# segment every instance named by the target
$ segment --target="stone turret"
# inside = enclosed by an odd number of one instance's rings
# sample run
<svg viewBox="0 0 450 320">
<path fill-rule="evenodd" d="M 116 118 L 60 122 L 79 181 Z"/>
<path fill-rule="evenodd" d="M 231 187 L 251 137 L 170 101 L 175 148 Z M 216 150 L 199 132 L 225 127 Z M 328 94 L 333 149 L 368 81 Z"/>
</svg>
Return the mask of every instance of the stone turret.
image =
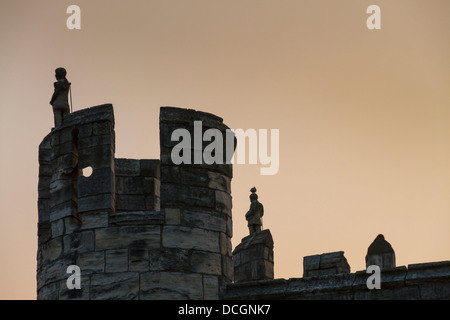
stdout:
<svg viewBox="0 0 450 320">
<path fill-rule="evenodd" d="M 366 259 L 366 267 L 371 265 L 375 265 L 379 266 L 381 270 L 385 270 L 392 269 L 396 267 L 395 253 L 390 243 L 386 241 L 383 235 L 379 234 L 369 247 L 367 252 Z"/>
<path fill-rule="evenodd" d="M 62 126 L 56 128 L 44 138 L 39 148 L 39 170 L 37 282 L 37 299 L 219 299 L 225 285 L 233 280 L 231 245 L 232 228 L 231 207 L 231 192 L 232 164 L 175 165 L 171 160 L 172 132 L 179 128 L 193 128 L 194 121 L 202 121 L 205 129 L 212 128 L 225 132 L 227 128 L 219 117 L 194 110 L 175 108 L 161 108 L 160 126 L 161 160 L 144 160 L 115 158 L 114 118 L 112 105 L 103 105 L 82 110 L 66 115 Z M 70 265 L 78 265 L 81 271 L 81 289 L 68 290 L 66 282 L 69 275 L 66 271 Z M 87 167 L 93 168 L 90 177 L 84 175 Z"/>
</svg>

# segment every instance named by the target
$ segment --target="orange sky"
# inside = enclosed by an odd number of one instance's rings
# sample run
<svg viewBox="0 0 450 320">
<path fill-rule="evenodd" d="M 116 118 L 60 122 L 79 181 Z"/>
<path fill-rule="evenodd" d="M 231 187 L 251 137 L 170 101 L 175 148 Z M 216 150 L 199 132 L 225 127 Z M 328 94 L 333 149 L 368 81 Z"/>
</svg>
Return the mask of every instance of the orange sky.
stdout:
<svg viewBox="0 0 450 320">
<path fill-rule="evenodd" d="M 249 189 L 255 185 L 265 209 L 264 227 L 271 229 L 275 244 L 275 278 L 302 277 L 302 256 L 344 250 L 353 271 L 365 269 L 366 250 L 378 233 L 383 233 L 396 252 L 397 265 L 450 259 L 450 25 L 448 0 L 279 0 L 161 0 L 31 1 L 16 0 L 0 2 L 0 141 L 2 177 L 0 181 L 0 299 L 35 299 L 36 284 L 38 145 L 54 124 L 49 101 L 53 90 L 54 68 L 65 66 L 72 84 L 74 110 L 105 103 L 114 104 L 116 123 L 116 157 L 141 158 L 159 158 L 159 106 L 189 107 L 219 115 L 230 128 L 280 129 L 280 170 L 276 176 L 260 176 L 260 165 L 235 165 L 232 186 L 234 227 L 233 247 L 248 233 L 244 216 L 249 206 Z M 373 3 L 381 6 L 382 30 L 369 31 L 366 27 L 366 8 Z M 66 9 L 72 3 L 81 7 L 81 30 L 68 30 Z"/>
</svg>

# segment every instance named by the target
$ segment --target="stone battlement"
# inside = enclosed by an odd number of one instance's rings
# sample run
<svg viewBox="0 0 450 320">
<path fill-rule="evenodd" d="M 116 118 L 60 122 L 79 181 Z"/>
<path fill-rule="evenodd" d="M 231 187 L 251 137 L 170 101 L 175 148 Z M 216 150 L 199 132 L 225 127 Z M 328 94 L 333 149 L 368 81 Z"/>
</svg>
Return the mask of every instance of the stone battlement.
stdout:
<svg viewBox="0 0 450 320">
<path fill-rule="evenodd" d="M 43 140 L 39 147 L 37 286 L 37 299 L 343 299 L 450 299 L 450 261 L 396 267 L 395 252 L 383 235 L 379 235 L 368 249 L 366 264 L 379 266 L 381 271 L 381 290 L 367 288 L 368 275 L 364 270 L 352 274 L 343 251 L 304 257 L 304 278 L 274 279 L 274 242 L 270 230 L 253 227 L 232 252 L 232 199 L 231 195 L 232 165 L 225 161 L 221 164 L 173 164 L 171 156 L 172 148 L 179 143 L 172 140 L 172 133 L 178 129 L 185 129 L 193 136 L 199 129 L 194 126 L 195 121 L 202 121 L 201 130 L 216 129 L 225 135 L 228 128 L 220 117 L 191 109 L 164 107 L 160 108 L 160 159 L 128 159 L 115 157 L 114 113 L 112 105 L 106 104 L 71 113 L 64 117 L 64 124 L 52 130 Z M 67 267 L 77 265 L 81 271 L 81 289 L 67 289 Z M 197 145 L 191 142 L 190 154 L 203 152 L 209 142 L 203 141 Z M 220 155 L 228 155 L 225 150 L 213 149 Z"/>
</svg>

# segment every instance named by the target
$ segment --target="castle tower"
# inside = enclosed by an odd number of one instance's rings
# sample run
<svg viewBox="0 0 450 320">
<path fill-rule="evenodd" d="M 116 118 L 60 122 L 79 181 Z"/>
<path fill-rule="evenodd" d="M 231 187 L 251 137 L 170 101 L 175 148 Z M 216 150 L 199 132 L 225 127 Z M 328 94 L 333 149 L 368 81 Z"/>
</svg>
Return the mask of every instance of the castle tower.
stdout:
<svg viewBox="0 0 450 320">
<path fill-rule="evenodd" d="M 232 222 L 231 217 L 231 190 L 232 164 L 175 165 L 171 160 L 171 134 L 178 128 L 193 128 L 193 121 L 203 121 L 204 129 L 213 128 L 224 132 L 227 128 L 219 117 L 206 113 L 176 108 L 161 108 L 160 124 L 161 160 L 117 159 L 115 153 L 114 115 L 112 105 L 104 105 L 78 111 L 66 116 L 62 125 L 47 135 L 39 146 L 39 168 L 37 282 L 37 299 L 220 299 L 223 287 L 233 279 L 231 251 Z M 80 269 L 81 288 L 70 290 L 67 286 L 67 267 L 77 265 Z M 87 166 L 92 168 L 92 173 L 89 177 L 85 174 Z"/>
</svg>

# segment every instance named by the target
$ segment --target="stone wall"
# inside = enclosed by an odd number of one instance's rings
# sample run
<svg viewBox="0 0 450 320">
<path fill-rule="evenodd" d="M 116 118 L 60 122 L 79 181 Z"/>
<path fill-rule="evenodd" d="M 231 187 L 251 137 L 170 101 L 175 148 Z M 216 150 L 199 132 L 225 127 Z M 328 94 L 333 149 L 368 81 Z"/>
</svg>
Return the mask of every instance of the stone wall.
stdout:
<svg viewBox="0 0 450 320">
<path fill-rule="evenodd" d="M 55 129 L 45 137 L 39 148 L 38 248 L 37 259 L 37 299 L 220 299 L 224 286 L 233 280 L 231 248 L 232 225 L 231 214 L 231 188 L 232 168 L 229 164 L 209 166 L 204 164 L 174 166 L 170 158 L 171 133 L 179 127 L 192 128 L 193 121 L 203 121 L 205 128 L 216 128 L 222 131 L 227 129 L 221 118 L 205 113 L 176 108 L 162 108 L 160 122 L 161 160 L 115 159 L 114 119 L 112 105 L 102 105 L 72 113 L 65 117 L 63 126 Z M 66 280 L 70 275 L 66 271 L 69 265 L 78 265 L 81 270 L 81 290 L 67 290 Z M 92 175 L 88 177 L 82 175 L 86 167 L 93 167 Z"/>
<path fill-rule="evenodd" d="M 381 289 L 368 290 L 367 281 L 370 275 L 363 271 L 352 273 L 299 278 L 255 281 L 236 283 L 228 285 L 224 298 L 228 300 L 253 300 L 257 299 L 304 300 L 396 300 L 407 300 L 450 299 L 450 261 L 416 264 L 394 268 L 381 272 Z"/>
</svg>

